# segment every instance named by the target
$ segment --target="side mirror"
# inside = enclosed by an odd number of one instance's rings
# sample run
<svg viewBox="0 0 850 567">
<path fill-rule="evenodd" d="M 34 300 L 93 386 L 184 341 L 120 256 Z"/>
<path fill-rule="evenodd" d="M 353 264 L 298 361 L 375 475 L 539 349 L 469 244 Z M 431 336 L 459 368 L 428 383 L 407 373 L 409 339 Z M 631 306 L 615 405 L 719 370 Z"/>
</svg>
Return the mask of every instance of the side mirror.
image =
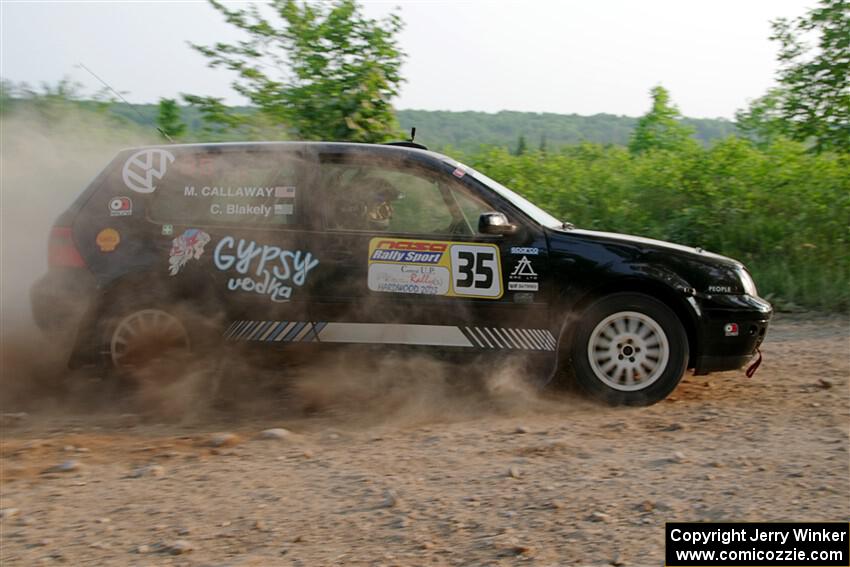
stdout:
<svg viewBox="0 0 850 567">
<path fill-rule="evenodd" d="M 518 226 L 510 223 L 505 215 L 499 212 L 487 212 L 480 215 L 478 225 L 478 232 L 482 234 L 499 235 L 509 235 L 517 232 Z"/>
</svg>

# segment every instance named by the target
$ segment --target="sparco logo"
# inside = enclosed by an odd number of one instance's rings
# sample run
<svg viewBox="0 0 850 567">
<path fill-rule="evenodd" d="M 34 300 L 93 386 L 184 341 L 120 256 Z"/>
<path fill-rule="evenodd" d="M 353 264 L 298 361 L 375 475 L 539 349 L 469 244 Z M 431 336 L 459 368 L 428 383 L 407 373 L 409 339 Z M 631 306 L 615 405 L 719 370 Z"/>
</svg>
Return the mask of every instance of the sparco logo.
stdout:
<svg viewBox="0 0 850 567">
<path fill-rule="evenodd" d="M 154 180 L 160 180 L 165 174 L 168 166 L 176 158 L 166 150 L 158 149 L 148 149 L 137 152 L 128 159 L 123 168 L 123 179 L 128 188 L 140 193 L 152 193 L 155 189 Z"/>
</svg>

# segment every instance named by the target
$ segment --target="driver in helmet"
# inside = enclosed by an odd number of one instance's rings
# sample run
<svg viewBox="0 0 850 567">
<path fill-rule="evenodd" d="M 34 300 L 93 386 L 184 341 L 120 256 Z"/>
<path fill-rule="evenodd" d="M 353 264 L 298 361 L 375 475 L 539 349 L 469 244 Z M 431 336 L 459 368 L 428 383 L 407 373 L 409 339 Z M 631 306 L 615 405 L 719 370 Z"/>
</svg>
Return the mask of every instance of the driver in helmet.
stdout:
<svg viewBox="0 0 850 567">
<path fill-rule="evenodd" d="M 337 210 L 339 226 L 345 228 L 356 229 L 388 230 L 393 214 L 393 202 L 401 198 L 401 193 L 389 182 L 380 178 L 365 178 L 350 185 L 343 190 L 345 194 L 341 200 Z"/>
</svg>

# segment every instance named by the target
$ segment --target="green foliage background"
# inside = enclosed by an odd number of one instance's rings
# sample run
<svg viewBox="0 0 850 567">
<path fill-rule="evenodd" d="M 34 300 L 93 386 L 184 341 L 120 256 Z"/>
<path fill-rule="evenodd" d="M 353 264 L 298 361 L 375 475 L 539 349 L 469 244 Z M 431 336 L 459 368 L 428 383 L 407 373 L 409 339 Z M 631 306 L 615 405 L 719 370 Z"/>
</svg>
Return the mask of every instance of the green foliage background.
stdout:
<svg viewBox="0 0 850 567">
<path fill-rule="evenodd" d="M 409 135 L 410 128 L 417 127 L 416 141 L 438 151 L 449 149 L 455 151 L 474 152 L 484 147 L 499 146 L 515 150 L 520 136 L 524 136 L 529 149 L 538 149 L 541 139 L 545 139 L 549 150 L 585 142 L 626 146 L 639 119 L 633 117 L 605 114 L 589 116 L 507 111 L 495 113 L 414 110 L 402 109 L 394 112 L 405 136 Z M 181 119 L 187 126 L 179 141 L 190 142 L 257 138 L 256 134 L 239 131 L 215 132 L 206 127 L 201 113 L 196 107 L 180 106 Z M 734 122 L 724 119 L 698 119 L 684 117 L 681 123 L 695 130 L 694 138 L 705 147 L 738 132 Z M 156 104 L 126 104 L 116 101 L 104 110 L 110 114 L 140 125 L 156 128 L 159 108 Z M 263 139 L 287 139 L 286 131 L 280 127 L 261 133 Z M 247 115 L 257 111 L 249 107 L 229 107 L 230 113 Z M 7 105 L 24 104 L 23 100 L 17 99 Z M 93 107 L 96 103 L 92 101 L 79 101 Z"/>
<path fill-rule="evenodd" d="M 606 144 L 627 145 L 638 120 L 637 118 L 603 113 L 589 116 L 509 111 L 502 111 L 497 113 L 412 110 L 397 110 L 398 121 L 404 132 L 409 132 L 411 127 L 417 127 L 416 140 L 431 148 L 442 149 L 449 147 L 467 152 L 476 151 L 483 145 L 493 145 L 516 149 L 520 136 L 524 137 L 529 149 L 538 149 L 543 138 L 549 150 L 563 146 L 587 142 Z M 684 118 L 682 123 L 693 128 L 695 132 L 694 138 L 705 146 L 738 132 L 733 121 L 722 119 L 704 119 Z"/>
</svg>

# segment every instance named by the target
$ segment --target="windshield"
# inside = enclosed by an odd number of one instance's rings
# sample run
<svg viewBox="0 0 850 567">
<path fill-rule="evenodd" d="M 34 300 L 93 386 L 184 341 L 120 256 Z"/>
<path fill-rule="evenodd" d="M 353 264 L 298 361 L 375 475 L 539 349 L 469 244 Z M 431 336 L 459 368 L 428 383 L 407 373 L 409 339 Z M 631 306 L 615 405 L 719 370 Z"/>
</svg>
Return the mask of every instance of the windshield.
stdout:
<svg viewBox="0 0 850 567">
<path fill-rule="evenodd" d="M 487 186 L 506 199 L 521 210 L 535 221 L 541 225 L 548 228 L 562 228 L 564 223 L 529 201 L 498 182 L 479 172 L 463 164 L 457 164 L 475 179 Z"/>
</svg>

